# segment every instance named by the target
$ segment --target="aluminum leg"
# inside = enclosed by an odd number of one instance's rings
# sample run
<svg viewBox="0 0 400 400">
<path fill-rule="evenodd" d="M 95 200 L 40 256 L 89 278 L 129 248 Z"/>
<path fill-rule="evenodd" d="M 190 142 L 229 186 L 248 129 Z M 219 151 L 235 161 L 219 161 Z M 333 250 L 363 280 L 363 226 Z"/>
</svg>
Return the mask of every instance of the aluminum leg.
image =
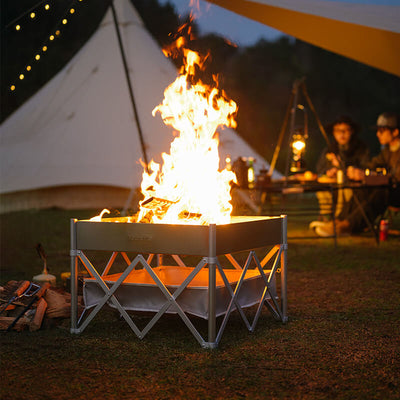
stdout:
<svg viewBox="0 0 400 400">
<path fill-rule="evenodd" d="M 78 262 L 76 244 L 76 225 L 77 219 L 70 219 L 70 245 L 71 267 L 71 280 L 70 284 L 71 288 L 71 330 L 70 328 L 71 333 L 79 333 L 77 324 L 78 312 Z"/>
<path fill-rule="evenodd" d="M 216 224 L 209 224 L 209 249 L 208 266 L 209 270 L 208 301 L 208 343 L 205 343 L 205 347 L 210 348 L 217 348 L 216 337 Z"/>
</svg>

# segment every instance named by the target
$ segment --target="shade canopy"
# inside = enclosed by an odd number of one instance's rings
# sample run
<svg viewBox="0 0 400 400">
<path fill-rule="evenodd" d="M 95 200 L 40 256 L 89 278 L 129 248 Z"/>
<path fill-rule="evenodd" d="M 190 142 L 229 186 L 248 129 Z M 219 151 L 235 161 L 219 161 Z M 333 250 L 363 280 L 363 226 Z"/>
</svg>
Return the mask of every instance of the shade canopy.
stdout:
<svg viewBox="0 0 400 400">
<path fill-rule="evenodd" d="M 386 5 L 381 1 L 376 1 L 377 4 L 363 4 L 345 1 L 308 0 L 208 0 L 207 1 L 274 28 L 309 43 L 395 75 L 400 76 L 400 5 Z"/>
</svg>

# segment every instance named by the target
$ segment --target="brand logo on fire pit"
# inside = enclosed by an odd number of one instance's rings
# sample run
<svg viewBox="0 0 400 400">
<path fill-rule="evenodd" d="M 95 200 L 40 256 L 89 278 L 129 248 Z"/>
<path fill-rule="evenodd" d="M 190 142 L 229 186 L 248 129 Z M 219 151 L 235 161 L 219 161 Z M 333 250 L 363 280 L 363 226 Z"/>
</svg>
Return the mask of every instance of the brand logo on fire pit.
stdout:
<svg viewBox="0 0 400 400">
<path fill-rule="evenodd" d="M 147 241 L 152 240 L 153 236 L 150 234 L 128 234 L 128 236 L 129 240 L 136 241 Z"/>
</svg>

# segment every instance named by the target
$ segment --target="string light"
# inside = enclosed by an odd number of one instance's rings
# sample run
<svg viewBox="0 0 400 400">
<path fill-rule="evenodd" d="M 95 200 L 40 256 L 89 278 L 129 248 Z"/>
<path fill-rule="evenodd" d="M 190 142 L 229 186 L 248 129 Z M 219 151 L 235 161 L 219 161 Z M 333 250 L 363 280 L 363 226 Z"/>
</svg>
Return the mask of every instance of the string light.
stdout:
<svg viewBox="0 0 400 400">
<path fill-rule="evenodd" d="M 7 27 L 13 26 L 14 23 L 19 19 L 28 14 L 31 19 L 35 19 L 37 17 L 36 12 L 30 11 L 33 9 L 44 3 L 42 0 L 39 4 L 24 13 L 20 16 L 9 23 Z M 48 41 L 55 41 L 56 36 L 60 36 L 61 32 L 58 28 L 54 33 L 49 36 Z M 72 7 L 65 12 L 71 15 L 76 13 L 76 9 Z M 64 17 L 62 20 L 59 20 L 57 25 L 61 23 L 64 25 L 68 24 L 68 19 Z M 34 60 L 39 61 L 41 57 L 41 53 L 36 53 L 34 56 Z M 20 24 L 16 24 L 14 27 L 16 31 L 20 31 L 22 29 Z M 47 51 L 49 46 L 43 45 L 41 49 L 43 53 Z M 33 69 L 31 65 L 26 65 L 25 70 L 29 72 Z M 44 7 L 46 11 L 50 9 L 50 4 L 45 2 Z M 9 87 L 11 91 L 15 91 L 16 87 L 15 84 L 11 84 Z M 24 80 L 25 76 L 22 72 L 19 76 L 19 80 Z M 79 0 L 77 1 L 81 2 L 84 0 Z"/>
</svg>

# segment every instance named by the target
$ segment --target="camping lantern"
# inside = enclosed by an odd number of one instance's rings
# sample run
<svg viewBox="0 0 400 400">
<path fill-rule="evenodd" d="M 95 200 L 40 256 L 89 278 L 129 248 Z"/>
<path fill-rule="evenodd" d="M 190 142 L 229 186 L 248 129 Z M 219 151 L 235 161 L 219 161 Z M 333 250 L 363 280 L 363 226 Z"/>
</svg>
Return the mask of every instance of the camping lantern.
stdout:
<svg viewBox="0 0 400 400">
<path fill-rule="evenodd" d="M 254 164 L 254 158 L 250 157 L 248 159 L 248 182 L 249 188 L 253 188 L 255 183 L 255 179 Z"/>
<path fill-rule="evenodd" d="M 292 157 L 290 165 L 290 173 L 297 173 L 305 171 L 305 165 L 304 156 L 306 147 L 306 143 L 307 135 L 300 129 L 296 129 L 292 137 L 291 145 Z"/>
</svg>

